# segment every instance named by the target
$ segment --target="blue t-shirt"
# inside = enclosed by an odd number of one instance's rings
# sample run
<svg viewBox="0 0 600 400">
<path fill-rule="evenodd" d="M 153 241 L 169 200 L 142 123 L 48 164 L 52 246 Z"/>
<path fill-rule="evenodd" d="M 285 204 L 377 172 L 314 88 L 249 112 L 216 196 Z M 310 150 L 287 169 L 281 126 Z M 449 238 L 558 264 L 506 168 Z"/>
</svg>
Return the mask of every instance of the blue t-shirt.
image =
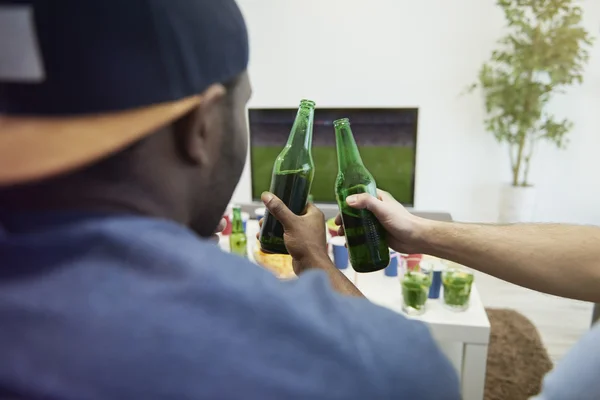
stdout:
<svg viewBox="0 0 600 400">
<path fill-rule="evenodd" d="M 66 400 L 203 399 L 369 399 L 452 400 L 460 398 L 456 373 L 433 340 L 426 326 L 362 299 L 335 294 L 323 272 L 309 272 L 292 282 L 280 282 L 268 272 L 245 260 L 222 252 L 216 245 L 199 239 L 189 230 L 171 221 L 132 216 L 55 214 L 2 217 L 5 228 L 0 240 L 0 393 L 14 393 L 35 398 Z"/>
<path fill-rule="evenodd" d="M 545 377 L 541 394 L 534 399 L 539 400 L 600 400 L 600 322 L 592 330 L 582 337 L 582 339 L 578 342 L 557 365 L 556 368 Z"/>
</svg>

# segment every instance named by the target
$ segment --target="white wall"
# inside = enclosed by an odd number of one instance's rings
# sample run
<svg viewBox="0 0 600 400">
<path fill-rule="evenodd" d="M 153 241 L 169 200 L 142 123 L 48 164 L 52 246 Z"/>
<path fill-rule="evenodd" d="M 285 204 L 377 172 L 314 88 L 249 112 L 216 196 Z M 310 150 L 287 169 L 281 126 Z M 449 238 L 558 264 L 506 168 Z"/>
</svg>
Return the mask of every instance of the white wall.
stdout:
<svg viewBox="0 0 600 400">
<path fill-rule="evenodd" d="M 357 107 L 366 106 L 419 107 L 419 120 L 415 208 L 430 211 L 450 211 L 456 219 L 467 221 L 492 221 L 497 217 L 498 192 L 501 184 L 509 181 L 508 153 L 483 128 L 483 109 L 479 95 L 460 95 L 465 86 L 473 82 L 481 63 L 487 59 L 503 28 L 503 16 L 492 0 L 302 0 L 238 0 L 249 26 L 251 53 L 250 73 L 254 89 L 251 107 L 296 107 L 300 98 L 308 97 L 315 100 L 318 107 L 342 106 Z M 583 85 L 572 89 L 552 104 L 553 111 L 573 120 L 576 125 L 567 151 L 559 151 L 549 146 L 541 146 L 532 166 L 531 179 L 538 188 L 536 219 L 543 221 L 556 221 L 600 224 L 600 153 L 600 43 L 596 43 Z M 600 30 L 600 0 L 585 0 L 585 26 L 596 36 Z M 233 199 L 240 202 L 249 201 L 251 195 L 250 174 L 248 165 Z"/>
</svg>

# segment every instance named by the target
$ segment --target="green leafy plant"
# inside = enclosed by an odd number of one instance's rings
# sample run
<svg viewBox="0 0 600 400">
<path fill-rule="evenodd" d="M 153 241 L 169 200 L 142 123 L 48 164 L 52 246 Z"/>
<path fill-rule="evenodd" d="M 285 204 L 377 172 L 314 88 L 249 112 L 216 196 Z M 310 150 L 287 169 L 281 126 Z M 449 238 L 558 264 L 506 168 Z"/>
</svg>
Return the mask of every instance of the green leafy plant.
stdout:
<svg viewBox="0 0 600 400">
<path fill-rule="evenodd" d="M 582 82 L 584 66 L 589 58 L 587 48 L 593 43 L 590 35 L 581 25 L 582 9 L 571 0 L 497 0 L 497 5 L 501 7 L 507 20 L 509 33 L 499 40 L 499 49 L 493 51 L 490 61 L 484 64 L 479 73 L 478 82 L 472 85 L 470 89 L 481 88 L 484 94 L 487 116 L 485 120 L 486 129 L 494 134 L 499 143 L 508 143 L 511 165 L 513 186 L 529 186 L 528 177 L 531 159 L 538 141 L 546 140 L 563 149 L 566 145 L 566 134 L 572 129 L 572 122 L 564 118 L 560 119 L 546 110 L 546 106 L 554 94 L 563 92 L 567 86 Z"/>
</svg>

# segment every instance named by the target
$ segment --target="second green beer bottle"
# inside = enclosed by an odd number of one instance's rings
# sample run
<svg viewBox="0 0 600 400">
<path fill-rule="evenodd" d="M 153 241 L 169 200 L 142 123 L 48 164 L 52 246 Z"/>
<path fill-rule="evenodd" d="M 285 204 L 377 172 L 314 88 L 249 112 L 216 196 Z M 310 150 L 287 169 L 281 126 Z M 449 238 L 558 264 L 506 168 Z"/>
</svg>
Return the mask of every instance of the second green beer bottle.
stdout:
<svg viewBox="0 0 600 400">
<path fill-rule="evenodd" d="M 311 151 L 315 102 L 308 100 L 302 100 L 286 145 L 276 159 L 273 169 L 270 191 L 282 200 L 291 211 L 298 215 L 304 213 L 314 176 L 314 164 Z M 262 250 L 269 253 L 288 254 L 283 238 L 284 231 L 282 225 L 266 211 L 259 238 Z"/>
<path fill-rule="evenodd" d="M 338 164 L 338 173 L 335 184 L 335 191 L 338 204 L 341 213 L 351 265 L 358 272 L 373 272 L 383 269 L 388 266 L 390 259 L 388 246 L 385 231 L 377 219 L 370 211 L 351 208 L 346 202 L 347 197 L 354 194 L 367 193 L 373 196 L 377 196 L 375 180 L 366 168 L 363 163 L 353 136 L 348 118 L 334 121 Z"/>
<path fill-rule="evenodd" d="M 232 231 L 229 238 L 230 244 L 230 251 L 231 253 L 239 255 L 243 257 L 247 257 L 247 239 L 243 224 L 241 212 L 241 208 L 238 206 L 233 207 Z"/>
</svg>

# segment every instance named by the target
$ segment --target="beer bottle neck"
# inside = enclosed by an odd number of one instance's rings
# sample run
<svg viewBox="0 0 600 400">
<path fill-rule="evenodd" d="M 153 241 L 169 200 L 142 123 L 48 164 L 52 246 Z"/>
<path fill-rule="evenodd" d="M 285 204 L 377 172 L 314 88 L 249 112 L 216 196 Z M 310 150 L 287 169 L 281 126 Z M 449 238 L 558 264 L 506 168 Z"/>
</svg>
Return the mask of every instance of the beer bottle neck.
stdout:
<svg viewBox="0 0 600 400">
<path fill-rule="evenodd" d="M 363 165 L 363 163 L 351 130 L 349 122 L 345 121 L 336 121 L 335 126 L 336 143 L 338 163 L 339 170 L 342 171 L 351 165 Z"/>
<path fill-rule="evenodd" d="M 309 105 L 301 104 L 292 128 L 287 144 L 290 147 L 296 149 L 303 149 L 310 150 L 312 143 L 313 130 L 314 108 Z"/>
<path fill-rule="evenodd" d="M 243 223 L 241 215 L 241 210 L 237 208 L 234 208 L 233 211 L 232 232 L 233 233 L 240 233 L 244 232 L 243 225 Z"/>
</svg>

